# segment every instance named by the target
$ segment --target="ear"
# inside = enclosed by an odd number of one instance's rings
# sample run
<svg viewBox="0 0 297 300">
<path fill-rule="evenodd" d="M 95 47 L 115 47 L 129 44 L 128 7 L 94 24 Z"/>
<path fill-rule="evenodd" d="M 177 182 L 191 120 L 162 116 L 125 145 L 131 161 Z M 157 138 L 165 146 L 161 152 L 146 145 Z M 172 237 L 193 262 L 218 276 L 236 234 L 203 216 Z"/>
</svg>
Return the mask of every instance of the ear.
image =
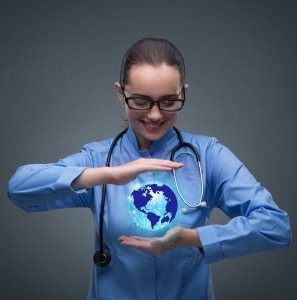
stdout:
<svg viewBox="0 0 297 300">
<path fill-rule="evenodd" d="M 184 84 L 184 88 L 186 92 L 187 91 L 189 87 L 189 84 Z"/>
<path fill-rule="evenodd" d="M 116 91 L 116 93 L 120 102 L 124 104 L 125 102 L 122 89 L 120 84 L 119 82 L 115 82 L 114 86 Z"/>
</svg>

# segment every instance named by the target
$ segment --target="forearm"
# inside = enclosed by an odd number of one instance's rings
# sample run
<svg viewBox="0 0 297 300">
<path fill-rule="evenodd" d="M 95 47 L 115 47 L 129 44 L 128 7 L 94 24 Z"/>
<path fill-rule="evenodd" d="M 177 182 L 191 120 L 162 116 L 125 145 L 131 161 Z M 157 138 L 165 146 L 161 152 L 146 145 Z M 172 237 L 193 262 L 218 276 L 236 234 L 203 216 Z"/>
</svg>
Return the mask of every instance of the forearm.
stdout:
<svg viewBox="0 0 297 300">
<path fill-rule="evenodd" d="M 98 185 L 107 184 L 112 184 L 119 185 L 128 183 L 140 174 L 145 172 L 154 171 L 162 171 L 168 172 L 172 170 L 172 168 L 176 169 L 182 167 L 182 163 L 173 162 L 169 160 L 151 159 L 146 159 L 142 158 L 123 165 L 110 167 L 88 168 L 83 171 L 71 184 L 72 188 L 76 190 L 81 189 L 87 189 Z"/>
<path fill-rule="evenodd" d="M 107 184 L 112 182 L 112 168 L 106 167 L 100 167 L 96 168 L 88 168 L 83 171 L 72 183 L 71 186 L 74 190 L 87 189 L 91 188 L 95 186 L 100 185 Z"/>
</svg>

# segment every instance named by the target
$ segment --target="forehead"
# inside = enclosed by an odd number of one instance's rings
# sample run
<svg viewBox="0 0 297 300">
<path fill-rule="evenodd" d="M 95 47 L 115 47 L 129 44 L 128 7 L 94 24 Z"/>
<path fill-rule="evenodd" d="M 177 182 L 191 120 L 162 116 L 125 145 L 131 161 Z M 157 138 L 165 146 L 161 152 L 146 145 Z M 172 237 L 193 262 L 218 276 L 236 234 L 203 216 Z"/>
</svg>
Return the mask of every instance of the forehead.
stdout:
<svg viewBox="0 0 297 300">
<path fill-rule="evenodd" d="M 129 78 L 128 83 L 125 88 L 126 91 L 134 93 L 138 93 L 150 95 L 154 96 L 153 93 L 157 96 L 165 94 L 171 94 L 178 93 L 181 87 L 179 71 L 175 67 L 164 64 L 158 66 L 154 66 L 146 64 L 142 65 L 133 65 L 129 72 Z"/>
</svg>

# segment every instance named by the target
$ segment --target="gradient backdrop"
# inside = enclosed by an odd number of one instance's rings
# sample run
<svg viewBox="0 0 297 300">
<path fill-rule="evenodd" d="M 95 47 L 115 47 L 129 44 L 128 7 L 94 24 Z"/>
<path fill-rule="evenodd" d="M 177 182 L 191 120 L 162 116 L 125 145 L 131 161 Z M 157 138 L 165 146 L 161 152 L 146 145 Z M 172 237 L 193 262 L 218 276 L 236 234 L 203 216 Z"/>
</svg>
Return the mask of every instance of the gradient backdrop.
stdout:
<svg viewBox="0 0 297 300">
<path fill-rule="evenodd" d="M 127 48 L 138 39 L 149 36 L 164 37 L 175 43 L 184 55 L 187 71 L 187 80 L 190 85 L 186 103 L 177 125 L 181 129 L 217 137 L 241 159 L 260 182 L 270 190 L 279 206 L 289 212 L 293 234 L 296 230 L 297 205 L 296 198 L 297 139 L 296 134 L 296 64 L 297 43 L 296 1 L 95 1 L 24 1 L 2 0 L 0 5 L 1 39 L 1 88 L 0 121 L 1 149 L 0 254 L 1 264 L 0 299 L 82 300 L 87 296 L 93 252 L 93 219 L 88 209 L 73 209 L 31 214 L 24 212 L 10 202 L 6 195 L 6 184 L 18 166 L 29 163 L 54 162 L 67 155 L 79 151 L 83 144 L 113 136 L 123 128 L 123 109 L 116 97 L 113 86 L 118 77 L 122 57 Z M 296 270 L 297 264 L 296 246 L 294 242 L 288 250 L 273 252 L 266 252 L 213 264 L 213 277 L 217 300 L 234 299 L 251 299 L 288 300 L 297 298 Z M 216 211 L 212 222 L 225 222 L 226 218 Z"/>
</svg>

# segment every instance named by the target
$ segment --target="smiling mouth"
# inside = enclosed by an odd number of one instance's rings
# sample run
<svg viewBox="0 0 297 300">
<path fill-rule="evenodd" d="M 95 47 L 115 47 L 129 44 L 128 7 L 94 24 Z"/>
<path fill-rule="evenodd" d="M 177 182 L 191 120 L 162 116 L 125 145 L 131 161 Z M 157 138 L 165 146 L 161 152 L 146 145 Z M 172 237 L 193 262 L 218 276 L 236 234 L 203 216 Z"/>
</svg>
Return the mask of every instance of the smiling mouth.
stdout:
<svg viewBox="0 0 297 300">
<path fill-rule="evenodd" d="M 146 126 L 145 127 L 151 130 L 154 130 L 160 128 L 163 123 L 164 122 L 155 124 L 149 123 L 144 122 L 142 123 Z"/>
</svg>

